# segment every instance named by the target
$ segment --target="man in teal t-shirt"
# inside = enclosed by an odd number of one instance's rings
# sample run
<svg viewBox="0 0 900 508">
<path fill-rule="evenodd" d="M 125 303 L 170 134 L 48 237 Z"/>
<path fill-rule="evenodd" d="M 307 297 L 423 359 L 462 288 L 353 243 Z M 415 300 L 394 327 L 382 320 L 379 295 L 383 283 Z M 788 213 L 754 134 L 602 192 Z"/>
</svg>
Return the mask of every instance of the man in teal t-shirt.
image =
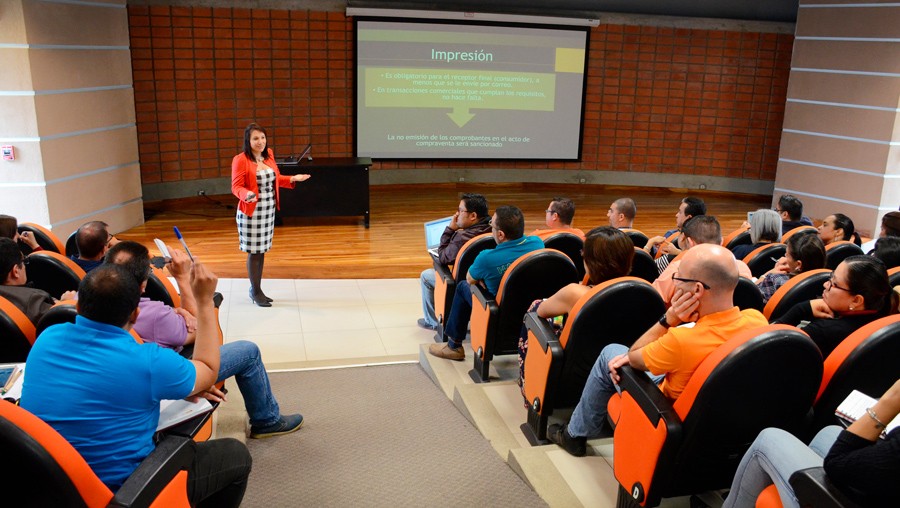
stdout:
<svg viewBox="0 0 900 508">
<path fill-rule="evenodd" d="M 444 334 L 449 340 L 443 344 L 434 344 L 430 346 L 429 353 L 437 357 L 459 361 L 466 357 L 462 344 L 465 338 L 472 310 L 472 294 L 470 285 L 480 281 L 492 295 L 496 294 L 505 271 L 514 261 L 523 255 L 544 247 L 542 240 L 535 236 L 524 236 L 524 217 L 520 209 L 514 206 L 503 206 L 496 209 L 491 221 L 492 234 L 497 244 L 496 248 L 483 251 L 476 257 L 467 274 L 466 281 L 458 282 Z"/>
</svg>

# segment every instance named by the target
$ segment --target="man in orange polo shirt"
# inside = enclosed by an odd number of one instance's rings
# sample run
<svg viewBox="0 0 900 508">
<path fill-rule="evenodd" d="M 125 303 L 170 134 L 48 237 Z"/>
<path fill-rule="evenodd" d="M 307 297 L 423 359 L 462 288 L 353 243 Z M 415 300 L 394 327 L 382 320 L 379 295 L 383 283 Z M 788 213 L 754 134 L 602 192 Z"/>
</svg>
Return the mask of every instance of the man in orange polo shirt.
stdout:
<svg viewBox="0 0 900 508">
<path fill-rule="evenodd" d="M 674 400 L 681 394 L 695 370 L 712 351 L 739 332 L 768 325 L 765 316 L 753 309 L 741 311 L 733 303 L 733 293 L 738 281 L 738 270 L 732 253 L 719 245 L 701 244 L 693 247 L 684 254 L 679 270 L 673 277 L 676 285 L 671 306 L 662 317 L 629 348 L 618 344 L 609 345 L 603 349 L 589 376 L 580 400 L 568 425 L 550 425 L 547 437 L 577 457 L 586 453 L 586 439 L 601 436 L 607 416 L 607 402 L 616 391 L 619 378 L 617 371 L 623 364 L 647 372 L 667 397 Z M 693 327 L 677 327 L 685 323 L 694 323 Z"/>
</svg>

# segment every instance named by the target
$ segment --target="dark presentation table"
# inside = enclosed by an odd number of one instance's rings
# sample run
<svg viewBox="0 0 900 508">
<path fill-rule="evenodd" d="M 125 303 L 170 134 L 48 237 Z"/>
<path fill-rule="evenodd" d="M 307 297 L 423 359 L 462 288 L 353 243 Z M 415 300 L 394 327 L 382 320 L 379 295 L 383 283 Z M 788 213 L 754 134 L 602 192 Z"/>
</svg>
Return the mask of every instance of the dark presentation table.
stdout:
<svg viewBox="0 0 900 508">
<path fill-rule="evenodd" d="M 280 188 L 280 214 L 285 217 L 292 216 L 304 217 L 319 216 L 364 216 L 365 227 L 369 228 L 370 221 L 369 200 L 369 169 L 372 163 L 371 158 L 318 158 L 311 161 L 302 158 L 298 160 L 277 160 L 279 169 L 283 175 L 306 174 L 312 175 L 309 180 L 296 185 L 294 189 Z"/>
</svg>

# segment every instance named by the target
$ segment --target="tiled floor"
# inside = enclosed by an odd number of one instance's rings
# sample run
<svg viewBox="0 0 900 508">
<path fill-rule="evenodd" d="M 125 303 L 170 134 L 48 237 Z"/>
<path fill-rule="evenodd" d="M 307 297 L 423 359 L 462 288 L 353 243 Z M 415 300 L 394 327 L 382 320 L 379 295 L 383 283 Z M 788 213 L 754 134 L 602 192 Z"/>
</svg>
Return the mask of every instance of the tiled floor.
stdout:
<svg viewBox="0 0 900 508">
<path fill-rule="evenodd" d="M 263 286 L 265 293 L 275 300 L 272 308 L 258 308 L 248 298 L 249 283 L 247 279 L 219 279 L 218 290 L 225 298 L 220 310 L 220 322 L 227 341 L 246 339 L 253 340 L 261 349 L 267 368 L 297 367 L 299 362 L 358 363 L 362 358 L 368 361 L 408 359 L 417 361 L 420 344 L 433 342 L 434 332 L 417 327 L 416 320 L 422 315 L 419 279 L 302 280 L 264 279 Z"/>
</svg>

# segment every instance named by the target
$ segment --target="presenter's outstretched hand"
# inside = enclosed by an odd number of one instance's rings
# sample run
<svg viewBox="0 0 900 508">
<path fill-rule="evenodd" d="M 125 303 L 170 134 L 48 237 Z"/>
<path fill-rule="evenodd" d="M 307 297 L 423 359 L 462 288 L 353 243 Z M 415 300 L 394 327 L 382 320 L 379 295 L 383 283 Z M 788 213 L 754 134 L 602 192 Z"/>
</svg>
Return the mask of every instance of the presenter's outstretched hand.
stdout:
<svg viewBox="0 0 900 508">
<path fill-rule="evenodd" d="M 255 203 L 257 200 L 257 196 L 256 194 L 252 192 L 248 192 L 245 201 L 248 203 Z"/>
<path fill-rule="evenodd" d="M 307 174 L 297 174 L 291 176 L 290 181 L 293 183 L 301 182 L 305 181 L 309 179 L 311 175 Z"/>
</svg>

